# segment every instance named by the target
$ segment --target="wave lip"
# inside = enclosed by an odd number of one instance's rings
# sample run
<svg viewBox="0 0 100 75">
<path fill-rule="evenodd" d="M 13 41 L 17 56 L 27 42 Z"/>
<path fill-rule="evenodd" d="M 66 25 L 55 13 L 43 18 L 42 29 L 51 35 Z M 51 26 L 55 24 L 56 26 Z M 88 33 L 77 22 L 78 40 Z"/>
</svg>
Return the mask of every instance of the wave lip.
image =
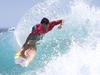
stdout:
<svg viewBox="0 0 100 75">
<path fill-rule="evenodd" d="M 7 30 L 10 31 L 14 31 L 15 29 L 15 27 L 11 27 Z"/>
<path fill-rule="evenodd" d="M 2 32 L 7 32 L 8 30 L 8 28 L 1 28 L 0 30 L 0 34 Z"/>
<path fill-rule="evenodd" d="M 13 31 L 15 30 L 15 27 L 11 27 L 9 28 L 0 28 L 0 33 L 4 32 Z"/>
</svg>

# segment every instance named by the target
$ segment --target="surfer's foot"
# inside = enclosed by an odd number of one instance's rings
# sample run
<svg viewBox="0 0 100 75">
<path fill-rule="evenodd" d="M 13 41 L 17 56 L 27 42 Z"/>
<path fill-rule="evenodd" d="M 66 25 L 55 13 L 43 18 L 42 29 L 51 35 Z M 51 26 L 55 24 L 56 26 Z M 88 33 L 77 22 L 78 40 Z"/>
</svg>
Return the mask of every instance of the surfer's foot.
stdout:
<svg viewBox="0 0 100 75">
<path fill-rule="evenodd" d="M 25 52 L 27 51 L 23 50 L 22 49 L 21 54 L 20 56 L 24 58 L 28 58 L 27 57 L 25 54 Z"/>
<path fill-rule="evenodd" d="M 28 57 L 25 55 L 21 55 L 21 57 L 26 58 Z"/>
</svg>

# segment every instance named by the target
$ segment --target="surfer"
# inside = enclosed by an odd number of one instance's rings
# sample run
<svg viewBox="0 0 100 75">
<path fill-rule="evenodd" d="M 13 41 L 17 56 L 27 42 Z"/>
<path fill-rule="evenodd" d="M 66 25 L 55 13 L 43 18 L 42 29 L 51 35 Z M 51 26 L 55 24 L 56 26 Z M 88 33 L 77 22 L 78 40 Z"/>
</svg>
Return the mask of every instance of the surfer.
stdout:
<svg viewBox="0 0 100 75">
<path fill-rule="evenodd" d="M 49 21 L 47 18 L 44 17 L 43 19 L 41 20 L 40 24 L 37 24 L 36 25 L 32 27 L 32 30 L 28 37 L 27 37 L 26 41 L 22 47 L 22 51 L 21 51 L 21 54 L 22 56 L 25 56 L 25 51 L 28 51 L 28 50 L 34 50 L 34 52 L 36 52 L 36 43 L 39 42 L 40 40 L 42 40 L 43 36 L 54 28 L 54 26 L 59 25 L 58 27 L 60 29 L 62 28 L 62 25 L 63 25 L 63 20 L 55 20 L 50 22 Z M 60 25 L 59 24 L 60 24 Z"/>
</svg>

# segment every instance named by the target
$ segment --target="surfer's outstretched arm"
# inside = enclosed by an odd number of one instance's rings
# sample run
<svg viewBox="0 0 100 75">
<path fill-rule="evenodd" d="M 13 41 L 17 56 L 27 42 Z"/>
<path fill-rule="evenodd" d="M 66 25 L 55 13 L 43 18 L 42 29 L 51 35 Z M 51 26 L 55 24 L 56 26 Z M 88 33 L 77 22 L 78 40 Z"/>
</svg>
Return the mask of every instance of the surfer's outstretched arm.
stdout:
<svg viewBox="0 0 100 75">
<path fill-rule="evenodd" d="M 59 25 L 58 27 L 60 29 L 62 28 L 62 25 L 63 25 L 64 21 L 61 19 L 61 20 L 55 20 L 49 23 L 51 23 L 51 27 L 57 26 L 56 25 Z M 60 24 L 60 25 L 59 24 Z"/>
<path fill-rule="evenodd" d="M 62 20 L 62 21 L 58 27 L 60 29 L 61 29 L 63 24 L 64 24 L 64 20 Z"/>
</svg>

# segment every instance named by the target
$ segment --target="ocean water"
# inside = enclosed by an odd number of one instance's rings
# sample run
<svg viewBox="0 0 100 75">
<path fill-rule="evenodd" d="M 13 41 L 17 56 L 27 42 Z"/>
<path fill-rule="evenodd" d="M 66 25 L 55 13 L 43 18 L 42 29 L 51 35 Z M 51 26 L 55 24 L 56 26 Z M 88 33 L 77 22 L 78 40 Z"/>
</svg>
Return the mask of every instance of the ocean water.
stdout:
<svg viewBox="0 0 100 75">
<path fill-rule="evenodd" d="M 92 6 L 91 8 L 90 5 L 84 0 L 71 0 L 73 1 L 65 0 L 46 0 L 45 2 L 39 3 L 35 5 L 28 11 L 26 13 L 21 19 L 17 26 L 16 27 L 15 31 L 1 32 L 0 35 L 0 51 L 1 49 L 0 56 L 0 75 L 100 75 L 100 29 L 100 9 L 96 7 Z M 14 58 L 15 52 L 19 49 L 20 49 L 31 30 L 31 27 L 37 23 L 39 23 L 42 18 L 44 16 L 49 18 L 50 20 L 57 19 L 62 19 L 64 20 L 64 24 L 62 29 L 61 30 L 57 28 L 57 26 L 51 31 L 44 36 L 43 41 L 38 45 L 37 46 L 37 53 L 35 58 L 31 64 L 26 68 L 23 68 L 19 66 L 14 63 Z"/>
</svg>

